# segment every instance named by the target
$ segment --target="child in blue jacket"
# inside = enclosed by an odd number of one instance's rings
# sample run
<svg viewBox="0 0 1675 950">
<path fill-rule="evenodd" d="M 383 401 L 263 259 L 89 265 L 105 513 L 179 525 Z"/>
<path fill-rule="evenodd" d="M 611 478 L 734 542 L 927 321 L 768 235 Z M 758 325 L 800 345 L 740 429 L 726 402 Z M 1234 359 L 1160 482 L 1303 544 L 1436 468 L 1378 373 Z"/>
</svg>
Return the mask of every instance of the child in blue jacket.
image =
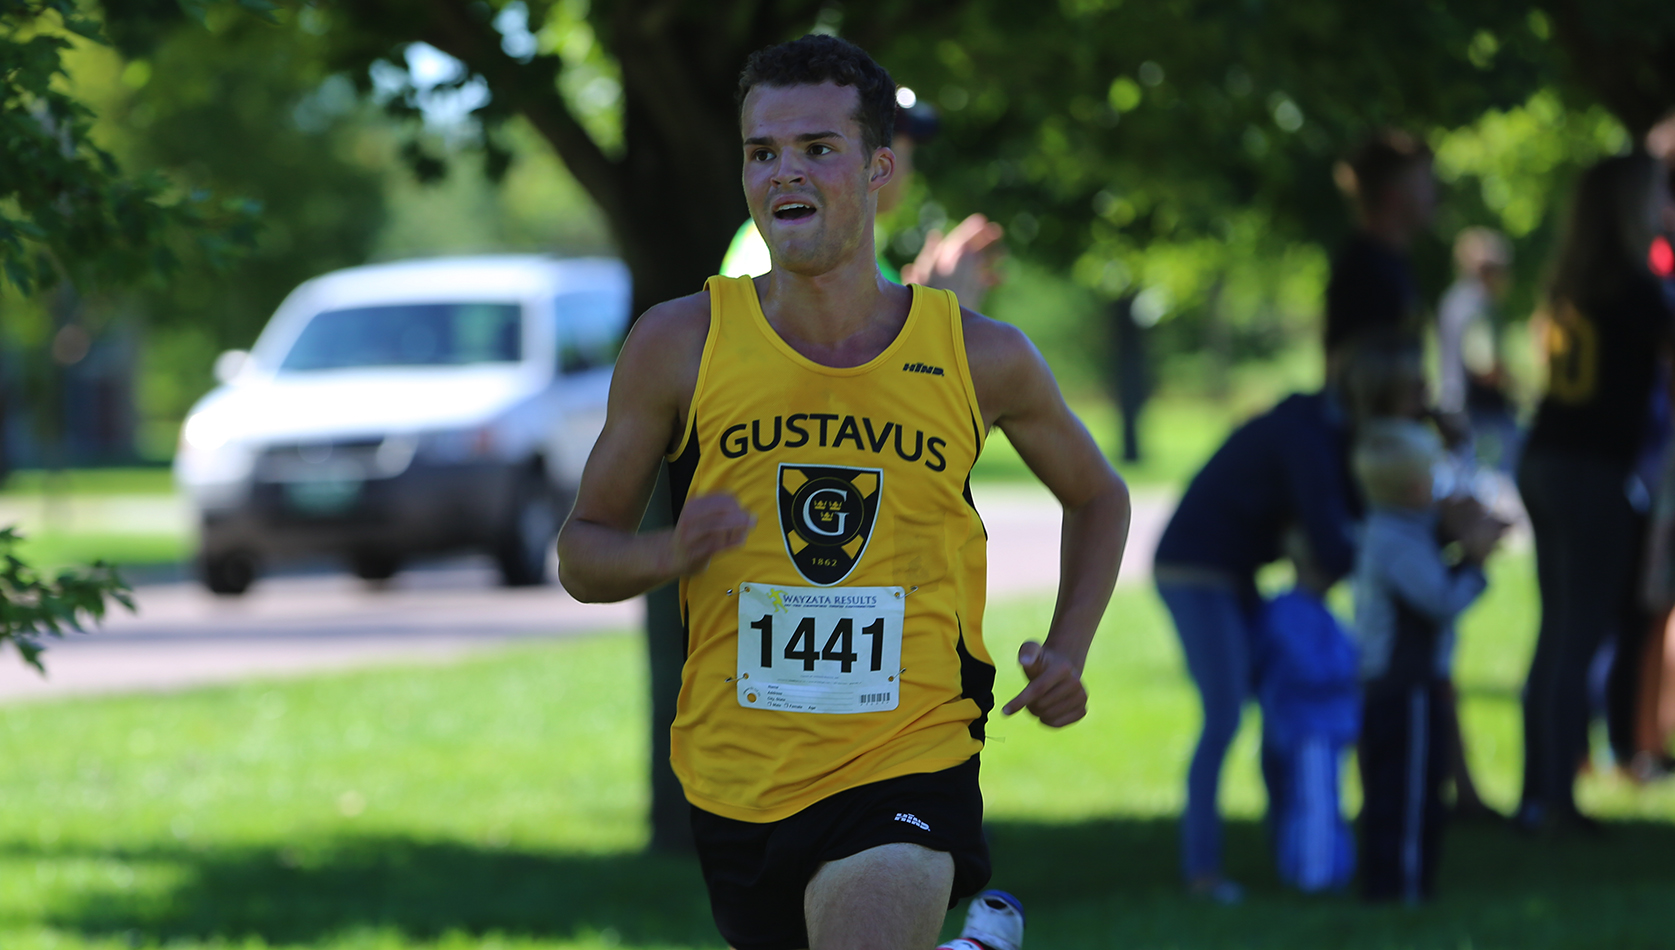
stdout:
<svg viewBox="0 0 1675 950">
<path fill-rule="evenodd" d="M 1259 629 L 1257 691 L 1263 715 L 1264 745 L 1269 754 L 1270 826 L 1281 878 L 1308 892 L 1345 886 L 1355 872 L 1354 840 L 1340 808 L 1340 766 L 1345 750 L 1357 740 L 1360 723 L 1358 659 L 1354 644 L 1323 601 L 1331 579 L 1314 566 L 1300 533 L 1291 532 L 1285 544 L 1297 571 L 1297 588 L 1266 603 Z"/>
</svg>

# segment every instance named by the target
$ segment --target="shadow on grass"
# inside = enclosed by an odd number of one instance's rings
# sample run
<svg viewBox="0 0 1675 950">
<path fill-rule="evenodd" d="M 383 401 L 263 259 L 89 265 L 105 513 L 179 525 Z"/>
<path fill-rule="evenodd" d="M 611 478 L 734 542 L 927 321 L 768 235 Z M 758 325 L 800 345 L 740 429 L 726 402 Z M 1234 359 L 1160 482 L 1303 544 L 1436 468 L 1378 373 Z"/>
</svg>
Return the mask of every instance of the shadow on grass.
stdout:
<svg viewBox="0 0 1675 950">
<path fill-rule="evenodd" d="M 1462 826 L 1450 832 L 1439 900 L 1423 908 L 1367 907 L 1344 895 L 1304 896 L 1281 889 L 1268 864 L 1261 827 L 1255 822 L 1233 822 L 1228 835 L 1229 870 L 1251 888 L 1248 901 L 1228 909 L 1186 899 L 1177 882 L 1175 821 L 1114 819 L 1068 824 L 1001 821 L 990 826 L 997 885 L 1018 893 L 1029 910 L 1033 947 L 1139 947 L 1667 947 L 1671 938 L 1668 896 L 1675 889 L 1675 825 L 1617 822 L 1603 839 L 1528 840 L 1501 826 Z M 93 936 L 125 934 L 151 944 L 257 938 L 269 946 L 312 944 L 357 931 L 381 930 L 421 943 L 452 933 L 564 940 L 602 934 L 624 946 L 719 946 L 695 860 L 651 855 L 545 853 L 368 837 L 309 842 L 294 849 L 197 849 L 176 846 L 119 851 L 2 847 L 0 858 L 46 861 L 98 858 L 173 867 L 175 885 L 163 890 L 85 890 L 42 910 L 42 923 Z"/>
</svg>

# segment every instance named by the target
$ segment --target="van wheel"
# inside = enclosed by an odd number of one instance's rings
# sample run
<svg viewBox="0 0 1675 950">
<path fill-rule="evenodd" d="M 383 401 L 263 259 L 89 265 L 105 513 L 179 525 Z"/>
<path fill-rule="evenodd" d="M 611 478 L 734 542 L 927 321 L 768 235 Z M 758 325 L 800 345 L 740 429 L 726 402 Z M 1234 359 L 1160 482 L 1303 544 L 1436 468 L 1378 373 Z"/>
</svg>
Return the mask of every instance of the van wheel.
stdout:
<svg viewBox="0 0 1675 950">
<path fill-rule="evenodd" d="M 511 519 L 494 551 L 504 585 L 513 587 L 542 585 L 551 582 L 549 561 L 559 527 L 559 514 L 554 493 L 541 476 L 531 475 L 523 480 L 517 488 Z"/>
<path fill-rule="evenodd" d="M 350 567 L 355 576 L 365 581 L 384 581 L 390 579 L 401 569 L 401 558 L 388 552 L 357 552 L 350 556 Z"/>
<path fill-rule="evenodd" d="M 245 552 L 230 552 L 221 554 L 205 554 L 200 561 L 201 578 L 206 587 L 214 594 L 222 596 L 237 596 L 246 593 L 256 578 L 257 568 L 255 557 Z"/>
</svg>

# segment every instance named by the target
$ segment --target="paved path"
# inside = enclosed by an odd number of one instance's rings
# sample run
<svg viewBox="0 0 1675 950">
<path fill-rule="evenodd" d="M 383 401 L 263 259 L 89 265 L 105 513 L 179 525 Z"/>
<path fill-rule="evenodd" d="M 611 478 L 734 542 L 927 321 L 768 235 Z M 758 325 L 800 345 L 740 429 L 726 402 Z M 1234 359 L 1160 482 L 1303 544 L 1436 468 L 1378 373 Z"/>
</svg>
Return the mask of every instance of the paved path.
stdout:
<svg viewBox="0 0 1675 950">
<path fill-rule="evenodd" d="M 497 586 L 495 572 L 487 559 L 464 559 L 404 572 L 386 585 L 372 586 L 340 572 L 264 578 L 242 598 L 216 598 L 188 580 L 137 586 L 138 615 L 115 614 L 96 633 L 53 643 L 45 659 L 50 675 L 43 679 L 10 656 L 0 658 L 0 702 L 106 692 L 180 689 L 189 686 L 395 662 L 444 662 L 469 652 L 516 641 L 638 628 L 644 616 L 641 601 L 606 606 L 579 604 L 558 587 L 510 590 Z M 1052 592 L 1057 584 L 1059 507 L 1040 486 L 978 486 L 973 490 L 990 535 L 990 599 Z M 1169 496 L 1138 497 L 1124 571 L 1124 582 L 1143 581 L 1157 537 L 1173 504 Z M 91 512 L 82 508 L 57 514 L 78 524 L 111 524 L 94 518 L 118 513 L 151 531 L 182 515 L 172 499 L 121 499 L 119 512 Z"/>
</svg>

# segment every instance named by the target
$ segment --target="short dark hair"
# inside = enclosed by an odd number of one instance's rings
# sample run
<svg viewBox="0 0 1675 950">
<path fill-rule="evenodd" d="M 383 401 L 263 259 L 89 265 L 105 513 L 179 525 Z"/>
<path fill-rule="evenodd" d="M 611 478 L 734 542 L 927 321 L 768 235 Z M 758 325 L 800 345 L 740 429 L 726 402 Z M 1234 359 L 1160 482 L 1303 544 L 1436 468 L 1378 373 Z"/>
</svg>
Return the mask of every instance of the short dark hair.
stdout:
<svg viewBox="0 0 1675 950">
<path fill-rule="evenodd" d="M 1418 164 L 1431 161 L 1433 156 L 1429 147 L 1421 140 L 1401 130 L 1386 129 L 1369 136 L 1339 166 L 1337 174 L 1339 186 L 1362 207 L 1374 206 L 1402 175 Z"/>
<path fill-rule="evenodd" d="M 846 40 L 830 35 L 810 34 L 792 41 L 763 48 L 751 54 L 739 79 L 736 101 L 741 115 L 745 97 L 754 86 L 783 87 L 797 85 L 816 85 L 827 82 L 857 88 L 858 105 L 854 116 L 860 127 L 863 145 L 869 152 L 892 143 L 896 112 L 896 85 L 889 73 L 858 46 Z"/>
</svg>

